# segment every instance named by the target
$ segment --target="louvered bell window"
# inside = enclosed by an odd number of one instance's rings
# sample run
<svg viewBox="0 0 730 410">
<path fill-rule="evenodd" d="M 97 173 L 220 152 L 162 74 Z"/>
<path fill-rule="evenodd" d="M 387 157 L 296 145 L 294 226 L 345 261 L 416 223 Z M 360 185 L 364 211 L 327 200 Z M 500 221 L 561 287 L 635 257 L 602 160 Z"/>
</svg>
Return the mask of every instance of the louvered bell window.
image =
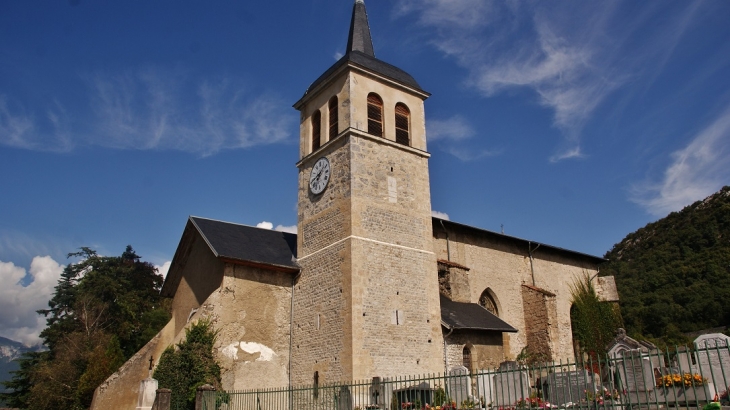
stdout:
<svg viewBox="0 0 730 410">
<path fill-rule="evenodd" d="M 320 111 L 316 111 L 312 116 L 312 152 L 320 148 L 321 128 L 321 115 Z"/>
<path fill-rule="evenodd" d="M 409 130 L 410 111 L 408 109 L 404 104 L 398 103 L 395 108 L 395 116 L 396 138 L 396 142 L 405 145 L 410 145 Z"/>
<path fill-rule="evenodd" d="M 368 125 L 368 132 L 369 134 L 381 137 L 383 136 L 383 100 L 376 94 L 372 93 L 367 96 Z"/>
<path fill-rule="evenodd" d="M 335 138 L 338 134 L 338 100 L 336 96 L 330 99 L 329 104 L 329 140 Z"/>
</svg>

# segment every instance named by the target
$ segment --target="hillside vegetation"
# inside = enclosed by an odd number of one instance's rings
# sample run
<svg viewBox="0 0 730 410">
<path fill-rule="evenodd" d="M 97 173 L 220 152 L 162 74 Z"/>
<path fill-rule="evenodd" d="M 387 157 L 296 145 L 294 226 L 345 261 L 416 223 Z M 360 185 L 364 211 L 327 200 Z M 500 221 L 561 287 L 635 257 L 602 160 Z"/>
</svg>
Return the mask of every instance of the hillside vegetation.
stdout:
<svg viewBox="0 0 730 410">
<path fill-rule="evenodd" d="M 726 186 L 716 193 L 662 219 L 636 231 L 614 246 L 604 257 L 610 261 L 601 267 L 601 274 L 615 276 L 620 298 L 621 313 L 628 332 L 633 335 L 653 339 L 661 344 L 681 344 L 689 341 L 683 333 L 730 325 L 730 187 Z"/>
</svg>

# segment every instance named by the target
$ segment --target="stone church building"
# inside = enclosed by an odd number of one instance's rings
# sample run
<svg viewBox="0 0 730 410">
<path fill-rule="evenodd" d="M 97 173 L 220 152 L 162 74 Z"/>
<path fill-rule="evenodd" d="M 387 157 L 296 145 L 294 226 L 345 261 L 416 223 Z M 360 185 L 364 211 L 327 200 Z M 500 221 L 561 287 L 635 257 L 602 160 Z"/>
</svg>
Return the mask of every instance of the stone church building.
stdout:
<svg viewBox="0 0 730 410">
<path fill-rule="evenodd" d="M 315 80 L 293 106 L 300 112 L 300 137 L 298 171 L 298 235 L 198 217 L 189 217 L 161 292 L 172 299 L 172 319 L 160 333 L 96 390 L 93 409 L 135 408 L 140 381 L 148 376 L 149 357 L 156 363 L 165 348 L 183 339 L 187 325 L 201 318 L 210 318 L 219 332 L 214 354 L 222 368 L 222 383 L 225 390 L 273 387 L 443 372 L 459 365 L 482 370 L 515 358 L 526 347 L 550 360 L 573 358 L 570 316 L 570 285 L 576 278 L 597 276 L 601 258 L 432 217 L 424 102 L 429 96 L 410 74 L 375 57 L 364 2 L 355 0 L 345 55 Z M 617 299 L 612 277 L 598 277 L 594 282 L 608 301 Z"/>
</svg>

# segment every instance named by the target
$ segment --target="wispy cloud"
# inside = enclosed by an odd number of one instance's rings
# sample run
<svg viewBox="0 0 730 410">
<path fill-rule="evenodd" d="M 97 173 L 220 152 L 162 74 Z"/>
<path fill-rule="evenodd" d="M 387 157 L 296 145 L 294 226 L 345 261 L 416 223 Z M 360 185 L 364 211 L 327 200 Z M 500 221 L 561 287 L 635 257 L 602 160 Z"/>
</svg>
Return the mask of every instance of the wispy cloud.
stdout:
<svg viewBox="0 0 730 410">
<path fill-rule="evenodd" d="M 274 96 L 266 93 L 253 93 L 234 78 L 196 79 L 179 70 L 168 70 L 160 68 L 148 68 L 141 70 L 117 73 L 99 72 L 84 76 L 88 108 L 76 105 L 72 109 L 55 100 L 42 116 L 35 113 L 42 109 L 28 110 L 6 96 L 0 96 L 0 144 L 26 149 L 50 151 L 67 151 L 78 145 L 94 145 L 120 149 L 159 150 L 178 150 L 207 156 L 223 150 L 234 149 L 285 142 L 290 139 L 296 117 L 286 110 L 287 105 Z"/>
<path fill-rule="evenodd" d="M 454 0 L 401 0 L 395 8 L 397 15 L 414 14 L 421 26 L 427 28 L 432 44 L 467 70 L 466 84 L 487 97 L 517 89 L 530 89 L 536 94 L 536 102 L 553 111 L 553 125 L 565 135 L 550 158 L 552 162 L 581 157 L 582 130 L 608 96 L 646 70 L 653 76 L 660 71 L 688 25 L 696 6 L 689 5 L 666 12 L 668 8 L 645 4 L 628 13 L 620 8 L 627 3 L 618 2 L 596 3 L 547 3 L 520 1 L 496 2 L 485 0 L 458 1 Z M 650 33 L 641 32 L 661 12 L 663 22 Z"/>
<path fill-rule="evenodd" d="M 657 216 L 664 216 L 670 212 L 679 210 L 695 201 L 703 198 L 713 193 L 730 181 L 730 105 L 725 110 L 693 137 L 691 142 L 684 148 L 671 154 L 672 161 L 663 174 L 663 178 L 658 182 L 646 182 L 632 186 L 632 200 L 642 206 L 650 213 Z"/>
<path fill-rule="evenodd" d="M 93 140 L 96 144 L 128 149 L 173 149 L 210 155 L 222 150 L 248 147 L 281 142 L 289 138 L 293 117 L 283 112 L 284 105 L 278 99 L 265 95 L 249 95 L 244 88 L 231 79 L 207 80 L 197 85 L 191 84 L 184 74 L 170 74 L 162 71 L 149 69 L 138 73 L 110 76 L 96 73 L 89 81 L 92 89 L 92 103 L 97 121 L 96 128 L 106 137 L 103 141 Z"/>
<path fill-rule="evenodd" d="M 4 285 L 0 289 L 0 335 L 32 346 L 40 342 L 39 334 L 45 326 L 45 318 L 37 314 L 36 310 L 47 308 L 47 303 L 52 294 L 64 267 L 48 256 L 37 256 L 32 259 L 29 271 L 12 263 L 0 261 L 0 279 Z M 31 278 L 30 283 L 24 286 L 22 282 L 28 273 Z"/>
<path fill-rule="evenodd" d="M 467 139 L 474 136 L 475 132 L 471 124 L 461 115 L 455 115 L 450 118 L 442 120 L 435 119 L 427 121 L 427 136 L 429 141 L 444 140 L 450 140 L 457 141 Z"/>
<path fill-rule="evenodd" d="M 459 159 L 466 162 L 499 155 L 503 152 L 500 150 L 495 151 L 487 150 L 476 150 L 468 148 L 460 147 L 452 147 L 454 146 L 445 148 L 447 152 Z"/>
</svg>

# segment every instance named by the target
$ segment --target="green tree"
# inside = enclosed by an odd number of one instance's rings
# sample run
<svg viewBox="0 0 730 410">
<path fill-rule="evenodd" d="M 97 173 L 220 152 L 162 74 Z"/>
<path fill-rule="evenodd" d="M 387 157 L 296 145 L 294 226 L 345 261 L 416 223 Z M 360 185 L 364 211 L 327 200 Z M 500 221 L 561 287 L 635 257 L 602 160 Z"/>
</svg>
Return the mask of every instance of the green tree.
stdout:
<svg viewBox="0 0 730 410">
<path fill-rule="evenodd" d="M 570 287 L 572 296 L 571 319 L 573 334 L 573 338 L 579 342 L 582 353 L 588 353 L 593 359 L 606 353 L 606 347 L 614 337 L 616 329 L 621 327 L 621 318 L 617 306 L 609 302 L 600 301 L 594 287 L 590 276 L 587 273 L 584 277 L 576 279 Z"/>
<path fill-rule="evenodd" d="M 628 333 L 634 338 L 645 338 L 660 346 L 684 344 L 691 340 L 684 334 L 706 329 L 730 325 L 730 304 L 723 302 L 730 299 L 730 202 L 730 187 L 724 187 L 718 192 L 679 211 L 675 212 L 628 235 L 603 256 L 610 261 L 601 267 L 602 274 L 614 276 L 620 297 L 621 313 Z"/>
<path fill-rule="evenodd" d="M 213 348 L 217 333 L 213 330 L 211 322 L 205 320 L 201 320 L 186 329 L 186 338 L 175 347 L 169 347 L 162 355 L 153 376 L 157 380 L 160 388 L 168 388 L 172 390 L 172 406 L 176 408 L 193 410 L 197 387 L 206 384 L 210 384 L 220 390 L 220 369 L 213 356 Z"/>
<path fill-rule="evenodd" d="M 119 257 L 102 257 L 88 247 L 68 256 L 80 258 L 80 262 L 69 264 L 64 270 L 47 308 L 38 312 L 46 316 L 47 326 L 40 335 L 49 350 L 41 354 L 28 354 L 21 361 L 21 368 L 5 386 L 14 390 L 5 397 L 9 405 L 33 410 L 58 409 L 84 409 L 89 407 L 95 388 L 116 370 L 169 321 L 169 303 L 158 295 L 163 280 L 151 263 L 142 262 L 130 245 Z"/>
</svg>

